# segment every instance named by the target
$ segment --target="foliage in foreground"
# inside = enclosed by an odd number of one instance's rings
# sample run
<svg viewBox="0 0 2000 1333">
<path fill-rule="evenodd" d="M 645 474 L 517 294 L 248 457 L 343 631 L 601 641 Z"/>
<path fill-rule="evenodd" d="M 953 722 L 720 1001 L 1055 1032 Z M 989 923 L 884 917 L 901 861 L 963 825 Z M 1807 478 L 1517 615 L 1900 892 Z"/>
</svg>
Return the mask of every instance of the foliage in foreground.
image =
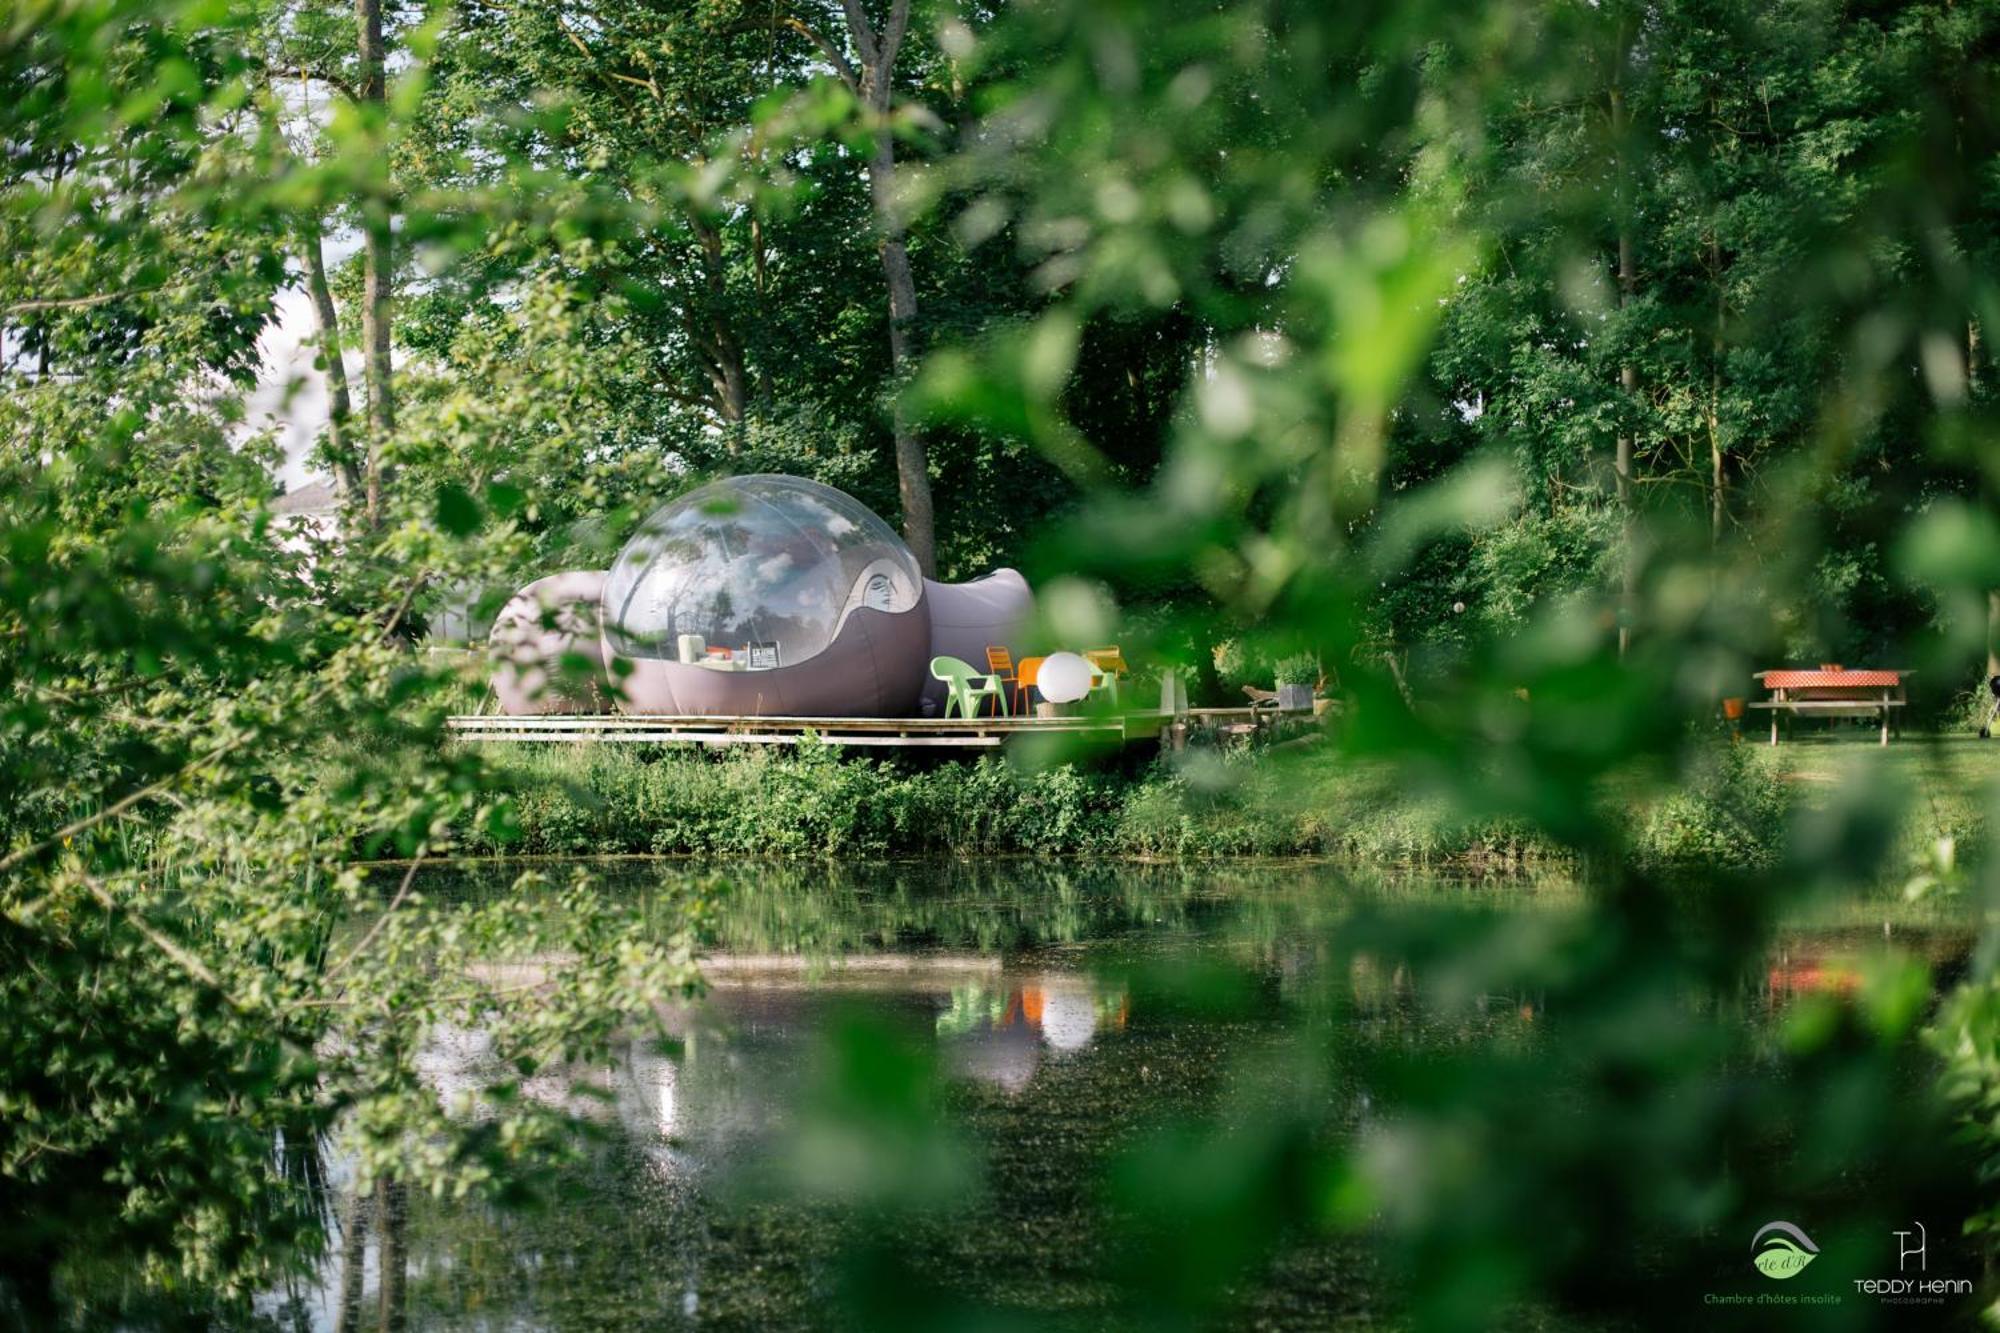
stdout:
<svg viewBox="0 0 2000 1333">
<path fill-rule="evenodd" d="M 1584 870 L 1587 909 L 1569 923 L 1340 921 L 1327 941 L 1364 1016 L 1333 1063 L 1371 1113 L 1331 1127 L 1272 1097 L 1146 1135 L 1123 1182 L 1129 1301 L 1150 1327 L 1212 1314 L 1288 1228 L 1348 1226 L 1370 1238 L 1420 1326 L 1468 1330 L 1533 1300 L 1581 1320 L 1639 1321 L 1716 1278 L 1699 1257 L 1799 1198 L 1838 1236 L 1875 1238 L 1908 1215 L 1989 1216 L 1992 1183 L 1949 1161 L 1923 1081 L 1926 968 L 1893 951 L 1849 1000 L 1825 997 L 1780 1031 L 1689 1022 L 1684 1001 L 1755 969 L 1786 910 L 1896 873 L 1893 791 L 1845 781 L 1803 813 L 1779 854 L 1671 891 L 1628 817 L 1655 808 L 1663 859 L 1711 859 L 1769 813 L 1714 808 L 1731 779 L 1689 727 L 1756 669 L 1810 647 L 1896 649 L 1937 683 L 1969 675 L 2000 573 L 1993 375 L 1996 10 L 1990 3 L 1585 4 L 1047 3 L 920 18 L 935 42 L 882 102 L 845 95 L 778 9 L 716 7 L 726 53 L 623 6 L 586 35 L 532 5 L 391 12 L 393 81 L 344 5 L 85 2 L 18 6 L 0 32 L 9 167 L 0 188 L 0 372 L 0 985 L 0 1217 L 6 1310 L 50 1323 L 89 1267 L 248 1292 L 309 1232 L 260 1146 L 341 1125 L 371 1171 L 439 1189 L 496 1189 L 544 1134 L 515 1085 L 688 981 L 685 956 L 581 887 L 541 917 L 532 896 L 451 912 L 353 872 L 349 851 L 432 855 L 504 815 L 481 763 L 439 745 L 439 674 L 403 641 L 418 596 L 606 547 L 661 476 L 772 456 L 881 482 L 884 435 L 962 446 L 975 558 L 1027 545 L 1012 518 L 1082 511 L 1040 546 L 1058 636 L 1158 651 L 1224 626 L 1334 665 L 1352 709 L 1346 745 L 1463 829 L 1520 829 Z M 369 412 L 329 421 L 328 460 L 365 482 L 338 550 L 272 530 L 265 440 L 243 422 L 242 393 L 288 264 L 310 270 L 329 221 L 369 239 L 336 295 L 362 316 Z M 938 1107 L 924 1069 L 863 1032 L 828 1053 L 829 1138 L 934 1209 Z M 1534 992 L 1560 1042 L 1368 1052 L 1383 959 L 1457 999 Z M 764 302 L 853 286 L 857 260 L 910 234 L 957 260 L 924 309 L 965 291 L 969 324 L 915 329 L 844 299 L 771 313 Z M 1990 1146 L 1996 972 L 1984 950 L 1935 1028 L 1969 1134 Z M 841 1296 L 871 1326 L 967 1319 L 881 1245 L 860 1246 Z M 905 387 L 848 370 L 850 349 L 921 331 L 935 340 L 918 382 L 854 432 L 811 410 Z M 499 1043 L 466 1114 L 448 1114 L 422 1069 L 426 1041 L 477 1020 Z M 804 812 L 767 826 L 813 848 L 839 819 L 891 836 L 849 779 L 775 774 Z M 732 420 L 734 363 L 828 388 L 766 424 Z M 858 178 L 891 142 L 931 157 L 909 187 L 861 205 Z M 1106 589 L 1203 613 L 1133 640 Z M 1055 843 L 1090 798 L 1064 793 L 1018 835 Z M 1133 816 L 1165 848 L 1207 794 Z M 977 802 L 926 789 L 926 813 L 993 828 Z M 754 68 L 783 41 L 785 97 L 755 99 Z M 292 74 L 342 97 L 301 127 Z M 775 336 L 738 358 L 729 328 L 746 309 Z M 661 795 L 742 838 L 678 778 Z M 658 396 L 703 398 L 715 401 L 651 429 Z M 327 733 L 351 747 L 334 781 L 313 768 Z M 1859 1276 L 1860 1247 L 1829 1247 L 1819 1271 Z M 783 263 L 760 238 L 799 206 Z M 718 134 L 678 121 L 682 103 L 716 108 Z M 1302 1044 L 1281 1067 L 1325 1070 L 1327 1049 Z"/>
</svg>

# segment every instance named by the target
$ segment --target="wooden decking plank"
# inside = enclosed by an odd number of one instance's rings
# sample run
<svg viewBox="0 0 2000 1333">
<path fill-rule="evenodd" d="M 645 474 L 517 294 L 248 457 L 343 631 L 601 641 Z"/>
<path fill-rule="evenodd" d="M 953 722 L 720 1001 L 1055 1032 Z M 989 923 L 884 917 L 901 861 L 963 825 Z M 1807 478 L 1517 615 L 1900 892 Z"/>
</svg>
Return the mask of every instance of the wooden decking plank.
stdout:
<svg viewBox="0 0 2000 1333">
<path fill-rule="evenodd" d="M 791 718 L 658 715 L 459 715 L 446 719 L 451 729 L 500 728 L 525 730 L 590 728 L 600 730 L 639 729 L 662 726 L 714 730 L 842 731 L 925 734 L 1008 733 L 1045 731 L 1060 732 L 1095 728 L 1120 729 L 1124 723 L 1117 717 L 958 720 L 953 719 Z"/>
<path fill-rule="evenodd" d="M 829 744 L 881 747 L 997 748 L 1011 736 L 1030 734 L 1074 735 L 1087 738 L 1129 740 L 1133 730 L 1127 719 L 1115 717 L 924 719 L 837 718 L 699 715 L 460 715 L 447 718 L 447 729 L 455 738 L 466 742 L 563 743 L 597 742 L 720 745 L 793 745 L 809 733 Z"/>
<path fill-rule="evenodd" d="M 507 733 L 459 732 L 454 738 L 469 742 L 500 743 L 530 743 L 691 744 L 711 746 L 748 745 L 786 745 L 798 743 L 802 736 L 776 733 L 738 734 L 712 732 Z M 999 748 L 1004 742 L 1000 736 L 934 736 L 929 737 L 835 736 L 821 737 L 824 743 L 843 746 L 879 747 Z"/>
</svg>

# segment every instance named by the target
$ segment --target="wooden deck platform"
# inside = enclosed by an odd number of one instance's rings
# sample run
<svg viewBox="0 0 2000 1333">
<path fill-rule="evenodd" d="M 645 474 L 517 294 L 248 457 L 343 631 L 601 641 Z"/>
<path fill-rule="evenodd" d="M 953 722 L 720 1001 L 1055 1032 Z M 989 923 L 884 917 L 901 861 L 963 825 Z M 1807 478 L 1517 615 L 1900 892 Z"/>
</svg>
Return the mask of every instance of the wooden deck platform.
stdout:
<svg viewBox="0 0 2000 1333">
<path fill-rule="evenodd" d="M 457 739 L 474 742 L 695 744 L 709 746 L 795 744 L 808 733 L 829 744 L 864 747 L 994 749 L 1021 735 L 1062 735 L 1111 745 L 1158 738 L 1165 717 L 1151 714 L 1056 718 L 913 719 L 632 715 L 460 715 L 447 718 L 447 730 Z"/>
</svg>

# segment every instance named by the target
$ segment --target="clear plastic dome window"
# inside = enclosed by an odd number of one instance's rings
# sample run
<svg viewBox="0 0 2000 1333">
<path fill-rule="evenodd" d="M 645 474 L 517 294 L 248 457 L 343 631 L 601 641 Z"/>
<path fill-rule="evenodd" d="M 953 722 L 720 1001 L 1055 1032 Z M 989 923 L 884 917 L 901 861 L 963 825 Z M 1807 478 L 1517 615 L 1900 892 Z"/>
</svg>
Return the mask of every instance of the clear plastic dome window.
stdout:
<svg viewBox="0 0 2000 1333">
<path fill-rule="evenodd" d="M 653 514 L 621 551 L 610 573 L 603 599 L 612 647 L 625 656 L 676 659 L 724 670 L 757 670 L 796 665 L 824 651 L 858 608 L 898 614 L 915 608 L 923 590 L 920 570 L 905 544 L 879 517 L 841 491 L 795 477 L 757 475 L 721 480 L 691 492 Z"/>
</svg>

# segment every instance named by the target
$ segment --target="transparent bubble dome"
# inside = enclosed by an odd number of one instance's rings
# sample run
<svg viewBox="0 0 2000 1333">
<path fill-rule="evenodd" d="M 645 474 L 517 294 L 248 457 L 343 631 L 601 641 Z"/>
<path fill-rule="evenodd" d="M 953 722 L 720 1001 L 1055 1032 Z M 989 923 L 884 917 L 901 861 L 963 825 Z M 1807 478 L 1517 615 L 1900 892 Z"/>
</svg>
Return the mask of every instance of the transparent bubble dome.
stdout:
<svg viewBox="0 0 2000 1333">
<path fill-rule="evenodd" d="M 790 476 L 765 474 L 730 478 L 698 488 L 652 514 L 620 552 L 608 576 L 602 600 L 606 634 L 615 652 L 632 658 L 683 659 L 683 638 L 698 637 L 703 652 L 725 649 L 740 671 L 794 666 L 823 652 L 858 608 L 897 613 L 915 609 L 923 589 L 920 569 L 908 548 L 885 522 L 851 496 L 818 483 Z"/>
</svg>

